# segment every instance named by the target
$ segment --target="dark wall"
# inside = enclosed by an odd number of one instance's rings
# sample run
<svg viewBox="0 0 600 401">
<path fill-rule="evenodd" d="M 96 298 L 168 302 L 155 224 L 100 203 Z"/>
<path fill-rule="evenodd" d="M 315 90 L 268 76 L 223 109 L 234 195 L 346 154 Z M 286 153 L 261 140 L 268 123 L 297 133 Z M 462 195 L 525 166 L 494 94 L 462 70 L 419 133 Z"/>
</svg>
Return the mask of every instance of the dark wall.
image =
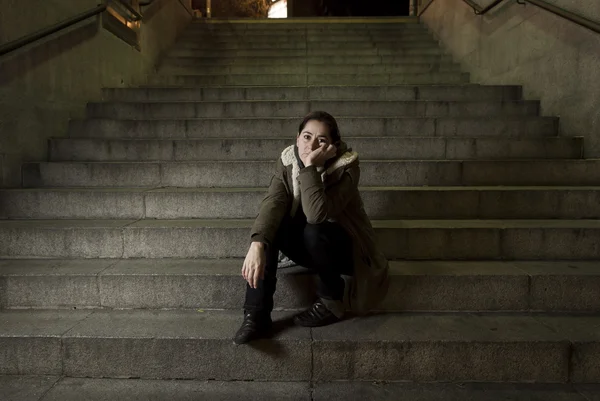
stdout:
<svg viewBox="0 0 600 401">
<path fill-rule="evenodd" d="M 397 0 L 393 1 L 385 0 L 371 0 L 365 1 L 355 2 L 353 15 L 360 16 L 405 16 L 409 15 L 410 4 L 410 0 Z"/>
<path fill-rule="evenodd" d="M 410 0 L 371 0 L 367 1 L 361 0 L 317 0 L 322 4 L 325 14 L 331 16 L 402 16 L 409 15 Z"/>
<path fill-rule="evenodd" d="M 327 15 L 328 16 L 401 16 L 409 14 L 409 10 L 410 0 L 303 0 L 288 0 L 288 17 L 311 17 Z M 227 11 L 224 7 L 219 7 L 219 0 L 212 0 L 213 17 L 227 17 Z M 207 0 L 192 0 L 193 7 L 204 11 Z"/>
<path fill-rule="evenodd" d="M 288 17 L 312 17 L 321 15 L 320 8 L 320 0 L 288 0 Z"/>
</svg>

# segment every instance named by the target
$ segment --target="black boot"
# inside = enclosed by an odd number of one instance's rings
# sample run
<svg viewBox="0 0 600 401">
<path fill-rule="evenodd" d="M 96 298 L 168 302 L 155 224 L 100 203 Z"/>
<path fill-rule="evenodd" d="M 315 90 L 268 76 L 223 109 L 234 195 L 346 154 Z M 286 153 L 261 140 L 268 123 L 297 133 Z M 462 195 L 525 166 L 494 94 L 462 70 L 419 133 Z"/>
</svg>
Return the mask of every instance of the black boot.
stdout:
<svg viewBox="0 0 600 401">
<path fill-rule="evenodd" d="M 294 324 L 305 327 L 320 327 L 342 321 L 320 300 L 314 303 L 310 308 L 294 317 Z"/>
<path fill-rule="evenodd" d="M 264 337 L 269 331 L 272 325 L 272 321 L 269 314 L 262 314 L 255 312 L 244 312 L 244 320 L 240 328 L 235 335 L 234 340 L 234 344 L 244 344 L 256 339 Z"/>
</svg>

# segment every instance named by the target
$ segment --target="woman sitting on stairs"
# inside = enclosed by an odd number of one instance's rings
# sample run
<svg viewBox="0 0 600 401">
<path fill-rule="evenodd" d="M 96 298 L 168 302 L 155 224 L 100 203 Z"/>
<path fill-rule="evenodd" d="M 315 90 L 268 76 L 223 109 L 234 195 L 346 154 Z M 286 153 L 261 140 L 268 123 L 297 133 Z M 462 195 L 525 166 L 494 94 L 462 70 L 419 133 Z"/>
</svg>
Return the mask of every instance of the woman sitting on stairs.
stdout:
<svg viewBox="0 0 600 401">
<path fill-rule="evenodd" d="M 234 343 L 242 344 L 267 335 L 272 323 L 273 297 L 276 287 L 279 250 L 297 264 L 314 270 L 318 273 L 317 300 L 310 308 L 294 317 L 294 324 L 307 327 L 323 326 L 340 321 L 348 308 L 358 313 L 374 308 L 386 295 L 388 284 L 388 262 L 375 243 L 375 235 L 358 190 L 360 173 L 358 157 L 341 139 L 336 120 L 329 113 L 314 112 L 307 115 L 300 124 L 295 144 L 283 150 L 267 194 L 262 202 L 251 232 L 251 244 L 242 267 L 242 275 L 247 282 L 243 324 L 235 335 Z M 353 276 L 347 289 L 342 275 Z"/>
</svg>

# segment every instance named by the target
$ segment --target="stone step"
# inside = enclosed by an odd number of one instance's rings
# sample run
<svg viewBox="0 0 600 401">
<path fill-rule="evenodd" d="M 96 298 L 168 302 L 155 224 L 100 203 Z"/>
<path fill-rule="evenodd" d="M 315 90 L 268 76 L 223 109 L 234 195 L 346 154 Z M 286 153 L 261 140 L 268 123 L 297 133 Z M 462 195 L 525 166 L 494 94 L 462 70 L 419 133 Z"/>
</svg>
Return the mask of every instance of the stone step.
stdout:
<svg viewBox="0 0 600 401">
<path fill-rule="evenodd" d="M 275 37 L 288 34 L 315 35 L 323 34 L 352 36 L 354 35 L 379 34 L 387 33 L 393 34 L 429 32 L 425 26 L 420 24 L 398 25 L 360 25 L 352 24 L 331 26 L 329 25 L 307 25 L 303 26 L 295 24 L 288 26 L 275 26 L 271 27 L 259 26 L 233 26 L 227 27 L 223 26 L 205 27 L 190 26 L 183 33 L 188 34 L 211 35 L 263 35 Z"/>
<path fill-rule="evenodd" d="M 68 188 L 0 189 L 0 219 L 200 219 L 255 218 L 267 188 L 148 188 L 144 189 L 128 188 Z M 600 187 L 360 187 L 361 195 L 367 212 L 370 218 L 379 220 L 402 219 L 600 219 Z"/>
<path fill-rule="evenodd" d="M 299 44 L 309 46 L 317 45 L 326 43 L 331 44 L 336 44 L 351 46 L 360 46 L 367 43 L 385 46 L 405 44 L 409 46 L 418 46 L 419 43 L 425 43 L 439 45 L 440 42 L 433 35 L 426 31 L 420 31 L 416 32 L 401 32 L 357 33 L 352 36 L 336 34 L 318 33 L 284 34 L 277 36 L 271 36 L 257 35 L 250 33 L 241 33 L 237 35 L 207 34 L 182 34 L 173 45 L 187 44 L 185 45 L 198 45 L 202 46 L 207 45 L 225 46 L 238 44 L 245 45 L 254 45 L 258 46 L 263 45 L 276 45 L 283 46 L 287 44 L 295 45 Z"/>
<path fill-rule="evenodd" d="M 49 161 L 161 161 L 238 160 L 276 160 L 283 149 L 293 143 L 293 138 L 214 138 L 169 140 L 151 139 L 113 139 L 57 138 L 49 140 Z M 495 138 L 383 137 L 345 137 L 344 140 L 365 159 L 390 160 L 475 160 L 524 159 L 574 159 L 582 157 L 583 138 L 554 137 L 533 139 Z"/>
<path fill-rule="evenodd" d="M 349 27 L 338 27 L 334 29 L 312 29 L 308 28 L 294 29 L 235 29 L 231 30 L 219 28 L 214 30 L 204 29 L 188 29 L 182 32 L 179 38 L 187 38 L 191 37 L 200 38 L 229 37 L 233 38 L 238 37 L 266 38 L 293 37 L 306 37 L 315 38 L 344 37 L 348 40 L 353 38 L 374 37 L 390 36 L 397 37 L 422 35 L 431 36 L 430 31 L 423 26 L 413 26 L 409 27 L 401 27 L 397 29 L 384 28 L 370 29 L 372 28 Z"/>
<path fill-rule="evenodd" d="M 372 18 L 368 21 L 330 21 L 318 16 L 319 22 L 313 19 L 302 21 L 295 21 L 291 23 L 292 19 L 279 20 L 269 19 L 267 23 L 254 23 L 240 23 L 240 21 L 235 21 L 235 23 L 214 23 L 215 19 L 211 18 L 209 23 L 201 23 L 199 24 L 194 22 L 187 27 L 187 31 L 210 32 L 238 32 L 242 31 L 263 32 L 272 34 L 277 31 L 307 31 L 311 32 L 316 31 L 322 31 L 330 33 L 337 31 L 348 31 L 352 30 L 355 32 L 367 30 L 377 30 L 381 31 L 388 30 L 393 31 L 417 29 L 426 29 L 425 25 L 420 24 L 418 20 L 414 20 L 409 22 L 385 21 L 381 22 L 380 17 Z"/>
<path fill-rule="evenodd" d="M 414 17 L 403 17 L 398 16 L 394 17 L 322 17 L 308 18 L 304 17 L 298 18 L 274 19 L 251 19 L 229 18 L 214 18 L 193 20 L 188 27 L 191 29 L 224 30 L 253 29 L 257 30 L 286 29 L 306 29 L 313 28 L 317 29 L 362 28 L 368 28 L 395 29 L 408 28 L 416 26 L 422 26 L 418 18 Z"/>
<path fill-rule="evenodd" d="M 429 85 L 452 84 L 469 84 L 469 73 L 451 72 L 423 72 L 410 74 L 280 74 L 276 75 L 268 74 L 206 75 L 202 76 L 190 75 L 151 75 L 147 77 L 148 86 L 185 87 L 201 86 L 206 87 L 241 86 L 321 86 L 336 85 L 340 86 L 357 85 Z"/>
<path fill-rule="evenodd" d="M 313 50 L 340 50 L 345 49 L 368 50 L 386 50 L 427 49 L 440 47 L 439 43 L 430 38 L 429 40 L 411 41 L 407 41 L 399 40 L 395 42 L 374 42 L 370 40 L 339 42 L 323 42 L 319 41 L 309 42 L 292 41 L 288 42 L 277 42 L 273 43 L 263 42 L 256 43 L 252 42 L 247 43 L 239 42 L 216 43 L 209 41 L 179 41 L 174 44 L 173 49 L 190 49 L 212 51 L 243 50 L 245 49 L 264 50 L 280 50 L 284 51 L 301 49 L 309 52 Z"/>
<path fill-rule="evenodd" d="M 310 43 L 317 42 L 359 42 L 363 41 L 394 42 L 402 41 L 406 42 L 426 40 L 432 40 L 433 36 L 427 30 L 419 30 L 417 31 L 399 31 L 395 32 L 383 31 L 376 32 L 364 31 L 357 31 L 351 36 L 339 33 L 307 32 L 300 31 L 296 32 L 285 31 L 274 35 L 261 32 L 244 32 L 236 33 L 215 31 L 217 32 L 201 32 L 185 31 L 177 38 L 178 42 L 221 43 L 241 42 L 242 43 L 277 43 L 300 42 Z"/>
<path fill-rule="evenodd" d="M 328 28 L 334 28 L 342 26 L 355 27 L 363 27 L 378 26 L 395 28 L 411 25 L 419 25 L 419 19 L 415 17 L 406 17 L 396 16 L 394 17 L 322 17 L 308 18 L 264 19 L 222 18 L 216 18 L 192 20 L 189 27 L 196 28 L 206 27 L 206 29 L 236 29 L 243 28 L 269 29 L 282 27 L 303 29 L 307 27 Z"/>
<path fill-rule="evenodd" d="M 428 31 L 425 25 L 417 23 L 405 24 L 358 24 L 354 23 L 338 24 L 327 24 L 329 23 L 315 24 L 311 23 L 309 24 L 279 24 L 275 26 L 256 25 L 252 24 L 242 25 L 238 24 L 226 26 L 226 25 L 215 26 L 203 25 L 205 26 L 189 25 L 183 32 L 186 34 L 193 34 L 193 33 L 210 35 L 229 34 L 237 35 L 244 34 L 267 35 L 275 37 L 284 34 L 330 34 L 347 35 L 351 33 L 358 34 L 392 32 L 400 33 L 419 32 Z"/>
<path fill-rule="evenodd" d="M 220 161 L 164 162 L 35 162 L 24 163 L 22 169 L 23 187 L 135 187 L 142 188 L 165 187 L 268 187 L 275 165 L 274 161 Z M 490 186 L 503 185 L 526 186 L 554 185 L 573 186 L 600 186 L 600 159 L 574 160 L 498 160 L 494 161 L 464 160 L 443 161 L 437 160 L 399 160 L 393 161 L 361 160 L 361 186 Z"/>
<path fill-rule="evenodd" d="M 103 311 L 10 310 L 0 312 L 3 328 L 0 334 L 4 352 L 0 356 L 0 371 L 5 374 L 24 374 L 116 378 L 306 381 L 350 380 L 431 382 L 436 381 L 456 381 L 564 383 L 594 383 L 600 380 L 597 364 L 598 352 L 598 333 L 588 330 L 600 324 L 598 317 L 448 314 L 384 314 L 352 319 L 330 326 L 313 329 L 290 327 L 290 313 L 275 313 L 276 333 L 272 338 L 247 346 L 235 346 L 231 339 L 241 322 L 242 313 L 231 311 L 149 311 L 137 310 Z"/>
<path fill-rule="evenodd" d="M 362 401 L 366 399 L 373 401 L 414 400 L 424 401 L 461 400 L 495 401 L 500 400 L 523 401 L 585 401 L 596 400 L 600 395 L 600 388 L 596 385 L 546 384 L 498 384 L 494 383 L 454 384 L 378 382 L 374 383 L 357 381 L 351 382 L 275 382 L 263 381 L 255 382 L 243 381 L 187 380 L 183 381 L 131 379 L 93 379 L 52 376 L 7 375 L 0 377 L 0 391 L 12 395 L 14 400 L 36 400 L 44 393 L 43 401 L 76 401 L 82 399 L 89 401 L 104 401 L 108 399 L 119 399 L 125 394 L 135 394 L 137 399 L 158 400 L 167 399 L 180 401 L 197 399 L 199 396 L 212 401 L 260 401 L 264 399 L 290 401 Z"/>
<path fill-rule="evenodd" d="M 159 70 L 159 74 L 187 75 L 195 76 L 231 74 L 232 75 L 257 74 L 261 75 L 268 74 L 278 75 L 285 74 L 382 74 L 411 74 L 443 72 L 461 72 L 460 65 L 453 63 L 431 63 L 429 64 L 408 64 L 386 65 L 362 65 L 358 64 L 340 65 L 277 65 L 273 66 L 257 65 L 253 66 L 237 65 L 221 65 L 187 66 L 168 64 L 161 66 Z"/>
<path fill-rule="evenodd" d="M 110 138 L 198 138 L 219 136 L 223 138 L 242 137 L 260 137 L 266 134 L 284 137 L 293 140 L 297 132 L 300 121 L 299 117 L 289 118 L 202 119 L 186 120 L 165 119 L 157 120 L 124 120 L 102 119 L 71 120 L 69 126 L 69 137 Z M 481 137 L 534 138 L 557 135 L 559 120 L 554 117 L 490 117 L 483 118 L 450 117 L 440 118 L 358 118 L 336 117 L 343 136 L 405 136 L 472 137 L 474 133 Z M 157 89 L 140 89 L 138 93 L 154 94 Z M 207 88 L 197 90 L 199 94 L 206 93 Z M 164 93 L 171 89 L 159 89 Z M 228 88 L 235 92 L 236 88 Z"/>
<path fill-rule="evenodd" d="M 435 46 L 427 47 L 404 48 L 393 49 L 389 48 L 357 49 L 352 48 L 348 49 L 263 49 L 248 49 L 212 50 L 203 49 L 183 48 L 175 46 L 167 54 L 167 56 L 176 57 L 187 57 L 191 56 L 214 57 L 226 58 L 233 57 L 291 57 L 295 56 L 312 57 L 330 57 L 351 56 L 355 57 L 372 56 L 412 56 L 435 55 L 443 55 L 446 53 L 439 47 Z"/>
<path fill-rule="evenodd" d="M 241 259 L 92 260 L 0 260 L 0 279 L 3 283 L 2 308 L 47 308 L 186 309 L 242 309 L 245 284 L 240 272 L 243 263 Z M 390 262 L 390 287 L 388 295 L 378 309 L 388 311 L 448 312 L 457 311 L 496 312 L 596 312 L 600 309 L 600 299 L 597 295 L 597 289 L 600 284 L 600 262 L 464 262 Z M 276 309 L 296 309 L 309 307 L 315 298 L 316 276 L 311 271 L 302 267 L 290 267 L 279 271 L 275 305 Z"/>
<path fill-rule="evenodd" d="M 537 116 L 539 112 L 539 101 L 452 101 L 370 101 L 350 100 L 272 101 L 215 101 L 193 102 L 114 102 L 88 103 L 87 117 L 122 119 L 199 118 L 279 117 L 296 117 L 305 115 L 314 110 L 325 110 L 334 116 L 353 117 L 441 117 L 528 116 Z"/>
<path fill-rule="evenodd" d="M 187 66 L 211 66 L 226 65 L 247 66 L 260 65 L 267 66 L 290 65 L 344 65 L 350 64 L 365 65 L 429 64 L 436 63 L 453 63 L 452 57 L 447 55 L 415 55 L 413 56 L 365 56 L 358 58 L 352 56 L 316 57 L 291 56 L 289 57 L 253 57 L 249 56 L 243 57 L 168 57 L 163 60 L 162 65 Z"/>
<path fill-rule="evenodd" d="M 463 85 L 443 86 L 350 86 L 342 87 L 338 86 L 252 87 L 218 88 L 107 88 L 103 89 L 103 99 L 109 101 L 132 101 L 136 102 L 153 101 L 227 101 L 256 100 L 396 100 L 406 101 L 411 100 L 446 101 L 490 101 L 494 100 L 501 101 L 522 100 L 522 88 L 518 86 L 497 86 Z"/>
<path fill-rule="evenodd" d="M 252 219 L 206 220 L 145 220 L 0 220 L 0 258 L 240 258 L 246 256 Z M 595 260 L 600 258 L 600 220 L 373 220 L 373 226 L 381 250 L 389 259 L 426 260 Z"/>
<path fill-rule="evenodd" d="M 318 19 L 310 19 L 302 18 L 302 20 L 293 19 L 252 21 L 249 23 L 244 23 L 238 20 L 234 20 L 226 22 L 214 22 L 218 20 L 213 18 L 209 20 L 198 22 L 194 21 L 186 28 L 189 30 L 224 32 L 229 31 L 233 32 L 246 31 L 260 31 L 269 32 L 285 30 L 292 31 L 324 31 L 351 30 L 358 31 L 363 29 L 370 30 L 406 30 L 418 28 L 425 29 L 424 25 L 419 23 L 417 19 L 413 19 L 409 21 L 383 21 L 382 17 L 372 18 L 366 18 L 360 21 L 354 17 L 352 20 L 334 20 L 331 18 L 326 18 L 318 17 Z"/>
</svg>

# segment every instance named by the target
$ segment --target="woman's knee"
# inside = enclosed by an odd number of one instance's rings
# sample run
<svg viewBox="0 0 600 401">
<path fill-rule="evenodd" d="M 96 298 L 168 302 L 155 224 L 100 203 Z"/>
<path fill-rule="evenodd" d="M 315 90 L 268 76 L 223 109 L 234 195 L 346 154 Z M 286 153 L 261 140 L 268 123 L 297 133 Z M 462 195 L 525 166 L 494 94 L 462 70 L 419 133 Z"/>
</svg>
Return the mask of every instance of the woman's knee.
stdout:
<svg viewBox="0 0 600 401">
<path fill-rule="evenodd" d="M 324 222 L 319 224 L 306 224 L 304 231 L 304 241 L 306 249 L 311 253 L 318 252 L 322 252 L 326 250 L 329 252 L 342 252 L 346 250 L 339 248 L 345 248 L 349 242 L 349 237 L 343 228 L 336 223 L 328 222 Z"/>
<path fill-rule="evenodd" d="M 352 245 L 349 237 L 345 230 L 340 226 L 334 223 L 328 222 L 321 224 L 307 224 L 304 230 L 304 236 L 305 248 L 314 264 L 316 269 L 320 266 L 329 266 L 342 272 L 352 268 Z"/>
<path fill-rule="evenodd" d="M 316 250 L 324 249 L 323 248 L 329 240 L 329 231 L 326 225 L 327 223 L 321 223 L 319 224 L 306 224 L 304 231 L 304 241 L 306 249 L 310 252 Z"/>
</svg>

